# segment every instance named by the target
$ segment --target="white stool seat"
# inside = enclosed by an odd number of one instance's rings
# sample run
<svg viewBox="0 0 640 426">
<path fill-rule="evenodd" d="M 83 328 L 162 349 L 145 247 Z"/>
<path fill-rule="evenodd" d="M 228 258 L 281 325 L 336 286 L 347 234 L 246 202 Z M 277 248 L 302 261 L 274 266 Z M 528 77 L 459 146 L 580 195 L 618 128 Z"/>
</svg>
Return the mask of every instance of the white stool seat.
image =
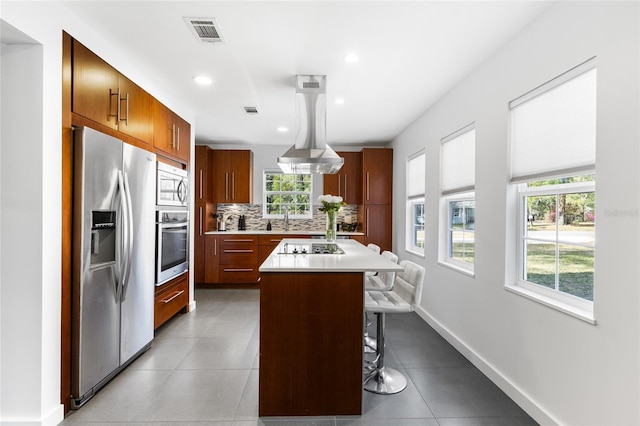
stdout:
<svg viewBox="0 0 640 426">
<path fill-rule="evenodd" d="M 393 291 L 367 291 L 365 294 L 365 310 L 367 311 L 376 313 L 381 312 L 404 313 L 413 311 L 413 307 Z"/>
</svg>

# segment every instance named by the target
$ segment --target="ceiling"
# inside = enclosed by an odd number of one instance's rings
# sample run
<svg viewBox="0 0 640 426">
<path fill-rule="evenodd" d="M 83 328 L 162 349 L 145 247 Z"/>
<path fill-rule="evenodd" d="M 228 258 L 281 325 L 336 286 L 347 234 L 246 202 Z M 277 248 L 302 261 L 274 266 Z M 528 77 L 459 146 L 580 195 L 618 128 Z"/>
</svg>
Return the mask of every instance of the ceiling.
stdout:
<svg viewBox="0 0 640 426">
<path fill-rule="evenodd" d="M 70 11 L 122 49 L 129 51 L 148 72 L 149 78 L 193 111 L 196 143 L 271 145 L 292 145 L 295 137 L 295 74 L 327 74 L 327 141 L 330 145 L 377 144 L 390 141 L 442 96 L 546 9 L 551 3 L 542 1 L 407 1 L 287 1 L 124 1 L 120 2 L 106 1 L 64 1 Z M 224 42 L 204 43 L 197 40 L 185 21 L 185 17 L 215 18 Z M 213 79 L 213 84 L 203 87 L 194 83 L 193 76 L 203 73 Z M 257 106 L 258 115 L 246 115 L 243 106 Z M 359 61 L 347 64 L 344 59 L 348 53 L 356 53 Z M 336 98 L 344 99 L 344 104 L 335 105 Z M 288 132 L 277 131 L 280 126 L 288 127 Z"/>
</svg>

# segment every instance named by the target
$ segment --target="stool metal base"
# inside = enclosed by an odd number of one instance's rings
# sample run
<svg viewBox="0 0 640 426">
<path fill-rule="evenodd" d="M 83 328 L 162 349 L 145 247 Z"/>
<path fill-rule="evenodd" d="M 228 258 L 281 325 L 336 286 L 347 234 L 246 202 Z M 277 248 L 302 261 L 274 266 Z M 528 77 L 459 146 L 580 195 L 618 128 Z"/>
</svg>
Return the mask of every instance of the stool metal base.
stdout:
<svg viewBox="0 0 640 426">
<path fill-rule="evenodd" d="M 387 367 L 379 368 L 365 381 L 364 389 L 373 393 L 386 395 L 398 393 L 405 389 L 407 385 L 407 381 L 404 375 L 397 370 Z"/>
</svg>

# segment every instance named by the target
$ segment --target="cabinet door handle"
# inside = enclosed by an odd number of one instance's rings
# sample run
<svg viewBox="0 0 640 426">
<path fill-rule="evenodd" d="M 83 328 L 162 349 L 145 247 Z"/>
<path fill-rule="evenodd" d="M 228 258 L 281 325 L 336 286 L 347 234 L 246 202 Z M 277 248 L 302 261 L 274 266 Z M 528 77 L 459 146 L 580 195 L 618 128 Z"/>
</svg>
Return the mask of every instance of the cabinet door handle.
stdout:
<svg viewBox="0 0 640 426">
<path fill-rule="evenodd" d="M 169 303 L 175 299 L 180 296 L 184 293 L 184 290 L 179 290 L 181 291 L 177 291 L 170 296 L 169 298 L 164 299 L 160 300 L 165 304 L 167 304 Z"/>
<path fill-rule="evenodd" d="M 229 176 L 228 172 L 225 172 L 225 200 L 228 200 L 229 196 Z"/>
<path fill-rule="evenodd" d="M 369 237 L 369 209 L 366 209 L 366 236 Z"/>
<path fill-rule="evenodd" d="M 217 256 L 217 238 L 215 238 L 214 241 L 214 256 Z"/>
<path fill-rule="evenodd" d="M 171 139 L 170 146 L 171 148 L 175 148 L 176 131 L 176 127 L 175 124 L 172 124 L 171 129 L 172 134 Z"/>
<path fill-rule="evenodd" d="M 202 199 L 203 197 L 203 171 L 204 170 L 200 169 L 199 178 L 199 187 L 200 189 L 199 194 L 199 198 Z"/>
<path fill-rule="evenodd" d="M 255 252 L 251 249 L 228 249 L 224 250 L 224 253 L 251 253 Z"/>
<path fill-rule="evenodd" d="M 342 195 L 341 182 L 341 176 L 342 175 L 338 174 L 338 195 Z"/>
<path fill-rule="evenodd" d="M 281 239 L 270 239 L 271 242 L 280 242 L 283 240 Z"/>
<path fill-rule="evenodd" d="M 223 241 L 228 242 L 254 242 L 254 240 L 252 239 L 226 239 Z"/>
<path fill-rule="evenodd" d="M 366 196 L 367 200 L 370 200 L 370 174 L 368 171 L 366 174 Z"/>
<path fill-rule="evenodd" d="M 116 125 L 119 123 L 120 119 L 120 90 L 118 87 L 118 90 L 114 92 L 111 88 L 109 91 L 110 98 L 109 107 L 110 113 L 112 109 L 112 99 L 115 95 L 116 97 L 116 113 L 114 114 L 109 113 L 109 117 L 115 117 L 116 119 Z"/>
<path fill-rule="evenodd" d="M 232 177 L 231 181 L 232 187 L 232 200 L 235 200 L 235 172 L 232 172 Z"/>
<path fill-rule="evenodd" d="M 344 196 L 346 202 L 347 196 L 347 174 L 345 174 L 344 177 Z"/>
<path fill-rule="evenodd" d="M 226 268 L 225 267 L 224 272 L 253 272 L 253 269 L 251 268 Z"/>
<path fill-rule="evenodd" d="M 127 124 L 128 126 L 129 105 L 129 95 L 127 92 L 124 99 L 119 97 L 118 119 L 120 121 L 124 121 L 126 126 Z M 120 107 L 120 103 L 124 100 L 125 102 L 125 111 L 126 115 L 124 119 L 122 117 L 121 119 Z M 119 89 L 118 94 L 120 91 Z"/>
<path fill-rule="evenodd" d="M 180 127 L 177 127 L 177 149 L 179 152 L 180 148 Z"/>
<path fill-rule="evenodd" d="M 202 236 L 203 234 L 203 209 L 201 205 L 199 208 L 199 235 Z"/>
</svg>

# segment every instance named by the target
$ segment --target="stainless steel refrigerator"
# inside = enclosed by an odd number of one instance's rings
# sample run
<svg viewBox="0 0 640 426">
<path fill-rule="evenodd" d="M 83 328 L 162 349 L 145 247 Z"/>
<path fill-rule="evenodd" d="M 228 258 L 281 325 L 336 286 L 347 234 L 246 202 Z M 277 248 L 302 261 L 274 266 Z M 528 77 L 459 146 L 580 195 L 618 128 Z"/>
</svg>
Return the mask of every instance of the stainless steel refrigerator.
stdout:
<svg viewBox="0 0 640 426">
<path fill-rule="evenodd" d="M 155 155 L 87 127 L 74 129 L 73 281 L 72 295 L 72 408 L 78 408 L 136 357 L 149 348 L 153 339 L 154 300 L 155 198 L 156 159 Z"/>
</svg>

